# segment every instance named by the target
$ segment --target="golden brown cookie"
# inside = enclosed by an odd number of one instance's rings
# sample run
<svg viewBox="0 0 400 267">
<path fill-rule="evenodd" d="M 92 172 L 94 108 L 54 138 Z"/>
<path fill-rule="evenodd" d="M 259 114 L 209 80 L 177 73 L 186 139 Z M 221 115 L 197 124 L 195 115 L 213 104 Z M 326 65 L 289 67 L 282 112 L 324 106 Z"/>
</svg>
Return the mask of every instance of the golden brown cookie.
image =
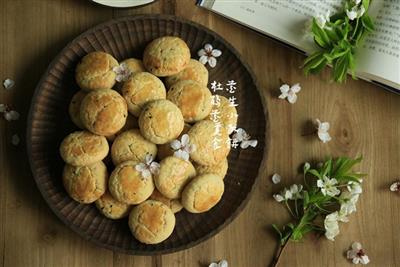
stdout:
<svg viewBox="0 0 400 267">
<path fill-rule="evenodd" d="M 124 132 L 118 135 L 114 141 L 111 148 L 111 155 L 115 166 L 125 161 L 131 160 L 141 162 L 145 161 L 146 154 L 149 154 L 155 157 L 157 153 L 157 146 L 144 138 L 140 133 L 139 129 L 133 129 Z"/>
<path fill-rule="evenodd" d="M 65 188 L 67 192 L 74 200 L 85 204 L 94 202 L 98 199 L 105 193 L 107 186 L 107 181 L 108 177 L 106 165 L 101 161 L 85 166 L 74 166 L 67 164 L 65 165 L 63 173 L 63 183 Z"/>
<path fill-rule="evenodd" d="M 188 123 L 199 121 L 205 118 L 210 114 L 212 106 L 211 97 L 211 93 L 207 87 L 201 85 L 194 81 L 187 80 L 178 82 L 171 86 L 167 94 L 167 99 L 177 105 L 181 111 L 185 122 L 190 122 Z"/>
<path fill-rule="evenodd" d="M 134 129 L 138 129 L 139 128 L 138 123 L 138 118 L 137 118 L 130 114 L 128 114 L 126 122 L 122 129 L 116 133 L 112 135 L 106 136 L 107 140 L 111 142 L 113 142 L 118 135 L 128 130 Z"/>
<path fill-rule="evenodd" d="M 80 88 L 86 91 L 89 91 L 105 89 L 110 89 L 114 86 L 115 82 L 116 75 L 112 68 L 118 66 L 118 61 L 114 57 L 109 54 L 99 51 L 95 51 L 97 52 L 92 52 L 83 57 L 81 61 L 78 65 L 76 69 L 76 76 L 75 74 L 76 81 Z"/>
<path fill-rule="evenodd" d="M 171 156 L 164 159 L 160 162 L 160 169 L 158 175 L 155 175 L 154 179 L 155 185 L 159 192 L 168 198 L 172 199 L 176 199 L 180 198 L 182 191 L 185 186 L 196 174 L 195 168 L 190 161 L 187 161 L 177 157 Z"/>
<path fill-rule="evenodd" d="M 123 97 L 114 90 L 110 90 L 99 90 L 89 93 L 83 100 L 81 105 L 80 114 L 81 120 L 86 129 L 98 135 L 109 136 L 118 132 L 125 125 L 128 113 L 127 110 L 127 104 Z"/>
<path fill-rule="evenodd" d="M 226 157 L 225 159 L 214 165 L 205 166 L 196 164 L 195 167 L 196 171 L 198 175 L 203 174 L 212 173 L 217 175 L 221 177 L 223 180 L 225 176 L 226 176 L 228 168 L 228 161 Z"/>
<path fill-rule="evenodd" d="M 140 130 L 143 136 L 148 140 L 156 144 L 164 144 L 169 142 L 175 139 L 179 136 L 182 131 L 184 127 L 184 122 L 183 117 L 181 112 L 177 106 L 171 102 L 167 100 L 155 100 L 146 105 L 141 114 L 139 118 L 139 124 Z"/>
<path fill-rule="evenodd" d="M 171 146 L 171 142 L 164 144 L 156 146 L 158 147 L 157 157 L 160 161 L 161 160 L 169 156 L 173 156 L 175 151 L 174 150 Z M 191 125 L 186 123 L 184 124 L 184 128 L 180 135 L 179 135 L 177 139 L 180 140 L 181 140 L 182 135 L 186 134 L 189 130 L 191 127 Z"/>
<path fill-rule="evenodd" d="M 135 74 L 124 83 L 122 89 L 122 94 L 126 101 L 128 105 L 128 109 L 131 114 L 137 117 L 139 116 L 141 112 L 144 105 L 153 100 L 164 99 L 166 98 L 166 90 L 164 85 L 160 79 L 152 74 L 147 72 L 141 72 L 136 74 Z"/>
<path fill-rule="evenodd" d="M 146 71 L 145 69 L 142 61 L 138 59 L 133 58 L 129 58 L 122 61 L 121 64 L 125 64 L 125 65 L 128 69 L 133 75 L 137 73 Z"/>
<path fill-rule="evenodd" d="M 107 141 L 105 137 L 96 135 L 86 131 L 77 131 L 72 133 L 65 137 L 60 146 L 60 154 L 64 161 L 69 164 L 74 166 L 78 166 L 89 165 L 102 160 L 106 157 L 109 151 L 109 146 Z"/>
<path fill-rule="evenodd" d="M 76 126 L 82 129 L 84 129 L 85 128 L 80 118 L 80 107 L 83 99 L 87 94 L 85 91 L 81 90 L 78 91 L 78 92 L 74 94 L 69 105 L 69 114 L 72 121 Z"/>
<path fill-rule="evenodd" d="M 206 67 L 201 63 L 197 60 L 193 59 L 190 59 L 189 63 L 185 69 L 184 69 L 180 72 L 174 75 L 167 77 L 165 81 L 167 85 L 168 88 L 174 84 L 180 81 L 185 80 L 190 80 L 195 81 L 202 85 L 206 87 L 208 83 L 208 71 Z"/>
<path fill-rule="evenodd" d="M 111 173 L 109 181 L 109 190 L 112 196 L 118 201 L 128 204 L 138 204 L 144 201 L 153 193 L 154 187 L 153 178 L 151 177 L 144 178 L 141 173 L 137 171 L 136 166 L 140 163 L 133 161 L 127 161 L 118 165 L 112 173 Z"/>
<path fill-rule="evenodd" d="M 214 165 L 220 162 L 226 158 L 229 153 L 230 149 L 229 136 L 227 132 L 227 129 L 211 121 L 207 120 L 202 120 L 204 121 L 197 122 L 188 132 L 190 143 L 195 145 L 196 149 L 190 154 L 191 159 L 198 164 L 203 165 Z"/>
<path fill-rule="evenodd" d="M 107 191 L 95 202 L 96 206 L 103 215 L 111 219 L 119 219 L 127 216 L 131 210 L 131 206 L 127 204 L 120 202 L 113 198 L 111 194 Z"/>
<path fill-rule="evenodd" d="M 194 213 L 198 213 L 205 212 L 209 210 L 217 204 L 220 200 L 223 194 L 224 190 L 224 183 L 222 179 L 217 175 L 213 174 L 204 174 L 196 177 L 186 186 L 182 194 L 182 198 L 181 202 L 185 209 L 190 212 Z"/>
<path fill-rule="evenodd" d="M 172 233 L 174 229 L 175 225 L 175 218 L 174 214 L 169 207 L 162 203 L 158 201 L 148 200 L 133 208 L 130 214 L 129 219 L 129 226 L 132 233 L 136 239 L 143 243 L 148 244 L 155 244 L 160 243 L 168 238 Z"/>
<path fill-rule="evenodd" d="M 175 213 L 179 212 L 183 207 L 178 199 L 170 199 L 161 194 L 157 189 L 155 189 L 149 199 L 159 201 L 166 205 Z"/>
<path fill-rule="evenodd" d="M 214 103 L 212 107 L 212 110 L 210 114 L 207 118 L 208 119 L 213 121 L 217 121 L 221 122 L 224 127 L 228 130 L 228 134 L 231 134 L 236 128 L 237 124 L 238 114 L 236 108 L 236 107 L 231 105 L 229 100 L 226 97 L 218 95 L 213 95 L 214 100 L 213 101 Z M 216 112 L 213 111 L 216 110 Z"/>
<path fill-rule="evenodd" d="M 145 49 L 143 57 L 143 62 L 146 69 L 154 75 L 163 77 L 173 75 L 178 73 L 184 69 L 188 64 L 191 56 L 190 51 L 186 43 L 181 39 L 177 37 L 171 36 L 166 36 L 155 39 L 151 42 Z"/>
</svg>

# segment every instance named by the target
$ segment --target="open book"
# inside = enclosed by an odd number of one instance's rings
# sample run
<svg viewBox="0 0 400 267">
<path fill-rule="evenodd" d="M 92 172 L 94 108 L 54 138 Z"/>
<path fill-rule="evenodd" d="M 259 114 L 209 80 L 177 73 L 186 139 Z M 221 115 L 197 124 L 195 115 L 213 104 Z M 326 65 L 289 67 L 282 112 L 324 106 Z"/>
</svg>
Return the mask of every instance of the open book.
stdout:
<svg viewBox="0 0 400 267">
<path fill-rule="evenodd" d="M 341 8 L 342 0 L 199 0 L 198 5 L 206 8 L 246 26 L 298 49 L 308 54 L 317 49 L 312 39 L 306 34 L 305 27 L 306 22 L 318 14 L 325 14 L 329 11 L 332 13 Z M 400 0 L 373 0 L 370 6 L 369 14 L 375 23 L 375 31 L 367 36 L 356 53 L 357 71 L 357 76 L 361 78 L 378 84 L 392 91 L 400 93 Z"/>
</svg>

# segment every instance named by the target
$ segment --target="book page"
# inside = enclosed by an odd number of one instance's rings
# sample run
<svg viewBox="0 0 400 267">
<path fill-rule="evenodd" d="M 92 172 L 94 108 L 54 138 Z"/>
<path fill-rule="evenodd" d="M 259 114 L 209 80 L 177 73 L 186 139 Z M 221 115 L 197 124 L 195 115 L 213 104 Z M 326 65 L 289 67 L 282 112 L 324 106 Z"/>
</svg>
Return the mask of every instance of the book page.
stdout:
<svg viewBox="0 0 400 267">
<path fill-rule="evenodd" d="M 357 71 L 368 73 L 371 78 L 381 82 L 379 77 L 397 84 L 396 88 L 400 88 L 400 0 L 377 0 L 372 2 L 372 5 L 369 12 L 375 24 L 375 31 L 366 37 L 361 48 L 357 53 Z"/>
<path fill-rule="evenodd" d="M 333 12 L 341 7 L 341 0 L 247 0 L 202 0 L 199 4 L 229 18 L 256 30 L 260 31 L 277 39 L 290 44 L 303 51 L 310 52 L 316 49 L 312 37 L 306 35 L 306 22 L 318 14 L 326 14 L 328 10 Z"/>
</svg>

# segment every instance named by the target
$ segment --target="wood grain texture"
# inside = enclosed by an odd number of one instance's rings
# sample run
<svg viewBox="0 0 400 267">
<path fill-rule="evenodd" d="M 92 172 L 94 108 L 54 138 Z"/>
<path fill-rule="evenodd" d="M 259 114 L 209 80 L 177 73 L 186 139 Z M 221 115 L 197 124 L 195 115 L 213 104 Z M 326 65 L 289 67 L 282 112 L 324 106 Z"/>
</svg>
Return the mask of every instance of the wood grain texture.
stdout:
<svg viewBox="0 0 400 267">
<path fill-rule="evenodd" d="M 272 223 L 284 222 L 289 218 L 286 213 L 270 196 L 282 186 L 272 185 L 270 175 L 276 171 L 283 176 L 283 186 L 300 180 L 298 169 L 301 163 L 310 160 L 321 160 L 330 155 L 337 156 L 344 155 L 353 156 L 362 154 L 365 158 L 359 169 L 369 174 L 364 183 L 364 192 L 358 205 L 358 212 L 352 215 L 349 223 L 341 225 L 341 233 L 335 242 L 309 237 L 303 243 L 290 244 L 280 266 L 350 266 L 343 254 L 352 241 L 361 241 L 371 259 L 370 266 L 400 266 L 400 230 L 400 197 L 386 190 L 390 183 L 400 176 L 398 165 L 400 158 L 400 98 L 366 82 L 349 80 L 345 85 L 330 84 L 328 70 L 319 76 L 305 77 L 299 68 L 303 60 L 303 56 L 253 32 L 209 12 L 194 6 L 194 2 L 181 0 L 171 1 L 160 0 L 154 4 L 137 9 L 117 10 L 94 5 L 84 0 L 55 1 L 51 0 L 0 0 L 0 79 L 12 78 L 17 82 L 13 91 L 0 90 L 0 103 L 11 103 L 22 115 L 19 121 L 10 123 L 0 120 L 0 265 L 5 266 L 141 266 L 145 267 L 156 266 L 208 266 L 209 262 L 224 258 L 228 260 L 231 266 L 266 266 L 271 259 L 275 245 L 275 237 L 268 226 Z M 15 132 L 24 137 L 26 116 L 33 91 L 40 77 L 53 57 L 74 37 L 90 27 L 109 19 L 126 15 L 156 13 L 175 14 L 207 26 L 221 35 L 239 51 L 255 72 L 269 108 L 271 128 L 271 146 L 269 156 L 260 175 L 260 181 L 248 205 L 236 220 L 215 237 L 191 249 L 163 256 L 147 257 L 131 256 L 112 252 L 95 246 L 81 238 L 61 223 L 46 205 L 35 185 L 31 175 L 23 142 L 17 147 L 11 146 L 10 139 Z M 308 122 L 316 118 L 331 122 L 333 141 L 324 145 L 314 138 L 302 136 Z M 276 99 L 280 79 L 292 83 L 300 82 L 303 88 L 295 105 Z"/>
</svg>

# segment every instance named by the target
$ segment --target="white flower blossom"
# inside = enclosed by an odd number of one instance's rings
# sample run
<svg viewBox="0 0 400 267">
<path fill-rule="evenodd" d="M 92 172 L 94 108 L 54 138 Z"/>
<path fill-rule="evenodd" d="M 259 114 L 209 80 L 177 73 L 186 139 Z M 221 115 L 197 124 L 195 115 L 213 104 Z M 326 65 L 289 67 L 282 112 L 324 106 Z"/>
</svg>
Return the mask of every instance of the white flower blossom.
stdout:
<svg viewBox="0 0 400 267">
<path fill-rule="evenodd" d="M 334 241 L 334 238 L 340 233 L 338 221 L 339 219 L 339 215 L 337 211 L 326 216 L 324 221 L 325 235 L 326 238 L 332 241 Z"/>
<path fill-rule="evenodd" d="M 354 0 L 354 2 L 356 5 L 360 4 L 362 0 Z"/>
<path fill-rule="evenodd" d="M 400 192 L 400 181 L 398 181 L 394 182 L 392 185 L 391 183 L 390 190 L 390 191 L 395 192 Z"/>
<path fill-rule="evenodd" d="M 228 267 L 228 262 L 225 260 L 221 260 L 220 262 L 216 263 L 215 262 L 211 263 L 208 267 Z"/>
<path fill-rule="evenodd" d="M 272 179 L 271 177 L 273 183 L 276 184 L 280 183 L 281 181 L 281 176 L 278 174 L 276 173 L 272 175 Z"/>
<path fill-rule="evenodd" d="M 340 212 L 346 216 L 356 211 L 356 203 L 357 203 L 359 198 L 359 194 L 352 194 L 351 192 L 345 191 L 340 195 L 340 199 L 344 202 L 342 202 L 340 208 Z"/>
<path fill-rule="evenodd" d="M 365 9 L 363 5 L 359 6 L 357 5 L 353 7 L 352 6 L 351 10 L 346 10 L 346 14 L 349 19 L 352 20 L 353 20 L 360 17 L 365 13 Z"/>
<path fill-rule="evenodd" d="M 12 80 L 7 78 L 7 80 L 6 78 L 3 82 L 3 85 L 6 90 L 12 89 L 14 87 L 15 83 L 16 82 Z"/>
<path fill-rule="evenodd" d="M 327 195 L 332 197 L 340 194 L 341 191 L 335 186 L 338 182 L 335 178 L 330 179 L 329 177 L 325 176 L 323 176 L 322 179 L 318 179 L 317 182 L 317 186 L 322 189 L 321 190 L 322 193 L 325 197 Z"/>
<path fill-rule="evenodd" d="M 213 49 L 213 46 L 210 44 L 206 44 L 202 50 L 201 48 L 198 52 L 199 60 L 204 65 L 208 63 L 210 66 L 210 67 L 214 68 L 215 67 L 217 63 L 217 59 L 216 58 L 222 55 L 222 52 L 221 51 L 217 49 Z"/>
<path fill-rule="evenodd" d="M 287 99 L 289 103 L 293 104 L 296 103 L 297 99 L 297 93 L 299 93 L 301 89 L 301 87 L 299 83 L 297 83 L 292 86 L 287 85 L 289 84 L 284 84 L 279 88 L 281 92 L 281 93 L 279 96 L 280 99 Z"/>
<path fill-rule="evenodd" d="M 320 14 L 315 17 L 315 19 L 317 24 L 321 29 L 325 27 L 326 23 L 330 21 L 330 12 L 329 9 L 325 15 Z"/>
<path fill-rule="evenodd" d="M 303 196 L 299 193 L 302 191 L 303 187 L 304 186 L 300 185 L 293 184 L 289 189 L 285 188 L 278 194 L 274 194 L 273 197 L 277 202 L 281 202 L 283 201 L 299 199 L 303 198 Z"/>
<path fill-rule="evenodd" d="M 291 199 L 300 199 L 304 197 L 299 193 L 302 191 L 303 187 L 301 184 L 297 185 L 298 184 L 294 184 L 290 187 L 290 191 L 292 195 Z"/>
<path fill-rule="evenodd" d="M 330 129 L 330 124 L 327 122 L 322 122 L 318 119 L 316 119 L 317 125 L 317 130 L 318 138 L 324 143 L 331 141 L 331 137 L 329 133 L 328 134 L 329 127 Z"/>
<path fill-rule="evenodd" d="M 361 194 L 362 192 L 362 188 L 360 184 L 352 181 L 350 181 L 347 186 L 347 190 L 352 194 Z"/>
<path fill-rule="evenodd" d="M 187 161 L 188 159 L 189 161 L 190 154 L 196 150 L 196 146 L 194 144 L 190 144 L 189 136 L 186 134 L 182 135 L 182 136 L 180 141 L 176 139 L 170 143 L 170 147 L 175 151 L 174 154 L 175 157 L 181 158 Z"/>
<path fill-rule="evenodd" d="M 235 132 L 232 137 L 232 142 L 236 143 L 236 144 L 240 143 L 240 147 L 243 149 L 245 149 L 249 147 L 249 146 L 254 147 L 256 147 L 258 143 L 258 141 L 254 139 L 252 140 L 251 141 L 251 137 L 244 129 L 240 128 L 238 128 L 233 132 Z"/>
<path fill-rule="evenodd" d="M 145 161 L 146 162 L 137 164 L 135 167 L 136 170 L 141 173 L 142 177 L 146 179 L 151 177 L 152 173 L 154 175 L 156 175 L 159 173 L 160 165 L 159 163 L 153 161 L 154 159 L 152 155 L 151 154 L 147 154 L 145 158 Z"/>
<path fill-rule="evenodd" d="M 351 245 L 351 249 L 347 251 L 347 259 L 351 260 L 354 264 L 361 264 L 365 265 L 369 263 L 370 261 L 368 256 L 367 256 L 362 248 L 362 246 L 359 242 L 355 242 Z"/>
<path fill-rule="evenodd" d="M 20 142 L 20 139 L 18 135 L 16 134 L 15 133 L 12 137 L 11 142 L 14 146 L 18 146 Z"/>
<path fill-rule="evenodd" d="M 122 82 L 127 81 L 132 74 L 132 72 L 125 63 L 121 63 L 121 64 L 113 68 L 113 72 L 117 73 L 116 74 L 116 76 L 115 80 L 118 82 Z"/>
</svg>

